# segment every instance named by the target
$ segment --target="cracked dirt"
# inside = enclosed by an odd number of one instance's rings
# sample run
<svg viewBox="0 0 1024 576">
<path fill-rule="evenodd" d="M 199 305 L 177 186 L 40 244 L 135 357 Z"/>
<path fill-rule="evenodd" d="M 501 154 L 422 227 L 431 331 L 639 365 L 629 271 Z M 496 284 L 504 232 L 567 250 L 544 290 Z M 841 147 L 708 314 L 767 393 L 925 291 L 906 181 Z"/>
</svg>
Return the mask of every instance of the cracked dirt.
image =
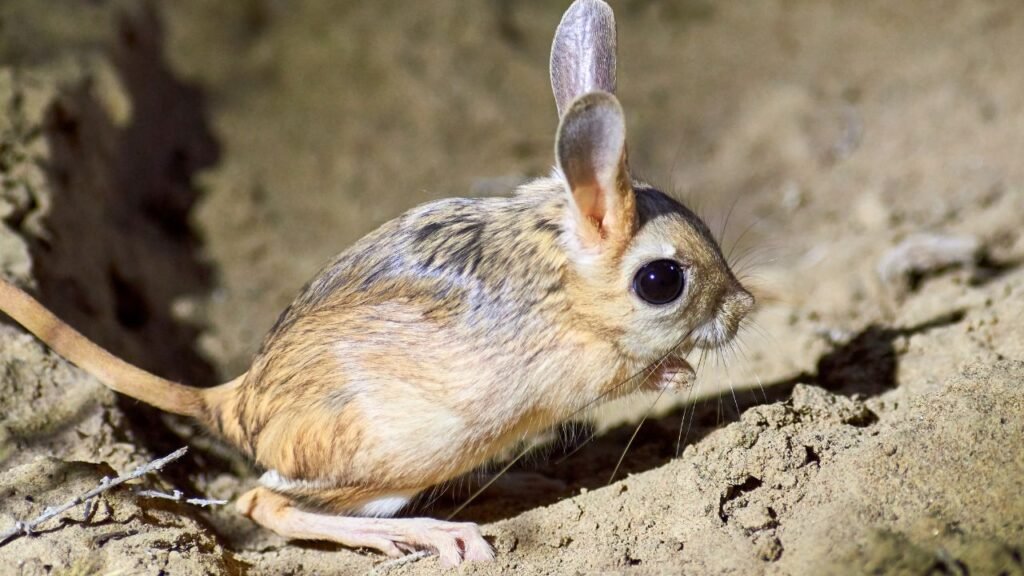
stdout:
<svg viewBox="0 0 1024 576">
<path fill-rule="evenodd" d="M 464 573 L 921 574 L 1024 574 L 1024 225 L 1024 79 L 1015 56 L 1024 52 L 1024 9 L 1015 2 L 764 2 L 745 6 L 695 1 L 624 0 L 615 3 L 620 35 L 620 96 L 629 120 L 630 159 L 638 173 L 699 208 L 763 303 L 737 345 L 704 359 L 697 387 L 689 393 L 617 403 L 553 436 L 560 438 L 495 483 L 460 515 L 479 522 L 499 553 L 495 563 L 463 566 Z M 534 1 L 430 4 L 305 2 L 70 2 L 48 11 L 27 0 L 0 2 L 0 273 L 34 289 L 48 306 L 105 347 L 159 374 L 207 386 L 237 374 L 287 301 L 327 258 L 381 222 L 424 200 L 456 195 L 504 194 L 516 183 L 549 170 L 556 117 L 547 84 L 547 50 L 563 4 Z M 0 530 L 187 443 L 189 455 L 141 483 L 107 492 L 97 503 L 0 547 L 0 574 L 288 574 L 435 573 L 436 558 L 392 566 L 375 554 L 279 538 L 234 515 L 228 506 L 211 510 L 136 495 L 141 487 L 230 500 L 256 481 L 247 463 L 188 424 L 112 394 L 8 322 L 0 325 Z M 486 475 L 456 485 L 417 511 L 440 515 L 461 503 Z"/>
</svg>

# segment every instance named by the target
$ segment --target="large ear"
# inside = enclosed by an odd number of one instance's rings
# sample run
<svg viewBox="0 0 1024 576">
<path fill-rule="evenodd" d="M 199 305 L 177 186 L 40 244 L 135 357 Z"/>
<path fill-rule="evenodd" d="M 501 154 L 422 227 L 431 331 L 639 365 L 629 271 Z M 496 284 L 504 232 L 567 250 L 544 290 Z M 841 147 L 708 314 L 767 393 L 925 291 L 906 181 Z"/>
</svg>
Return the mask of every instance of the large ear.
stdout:
<svg viewBox="0 0 1024 576">
<path fill-rule="evenodd" d="M 614 94 L 616 90 L 616 31 L 613 10 L 602 0 L 576 0 L 565 13 L 555 33 L 551 52 L 550 67 L 551 82 L 559 117 L 563 117 L 573 100 L 589 92 L 602 91 Z"/>
<path fill-rule="evenodd" d="M 614 95 L 604 92 L 593 92 L 574 100 L 565 113 L 559 126 L 556 142 L 557 161 L 571 192 L 570 206 L 575 217 L 575 231 L 584 247 L 618 252 L 634 234 L 637 219 L 635 196 L 626 162 L 625 122 L 622 109 Z"/>
</svg>

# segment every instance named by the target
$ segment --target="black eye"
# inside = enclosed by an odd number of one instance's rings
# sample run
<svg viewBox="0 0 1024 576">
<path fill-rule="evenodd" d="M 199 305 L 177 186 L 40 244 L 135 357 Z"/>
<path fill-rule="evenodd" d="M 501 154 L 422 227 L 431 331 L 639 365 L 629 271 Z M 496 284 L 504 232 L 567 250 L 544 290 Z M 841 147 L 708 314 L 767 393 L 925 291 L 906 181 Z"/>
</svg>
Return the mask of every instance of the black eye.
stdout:
<svg viewBox="0 0 1024 576">
<path fill-rule="evenodd" d="M 634 278 L 633 285 L 635 292 L 644 300 L 652 304 L 666 304 L 678 298 L 682 292 L 685 284 L 684 267 L 678 262 L 666 259 L 649 262 L 641 267 Z"/>
</svg>

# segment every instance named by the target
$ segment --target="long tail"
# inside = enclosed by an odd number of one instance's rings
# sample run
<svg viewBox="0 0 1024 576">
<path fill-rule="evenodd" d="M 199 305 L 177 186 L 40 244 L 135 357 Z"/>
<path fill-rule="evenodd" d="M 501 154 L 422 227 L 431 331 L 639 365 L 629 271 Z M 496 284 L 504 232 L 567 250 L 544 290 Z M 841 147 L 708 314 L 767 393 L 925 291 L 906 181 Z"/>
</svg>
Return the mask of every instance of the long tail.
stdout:
<svg viewBox="0 0 1024 576">
<path fill-rule="evenodd" d="M 203 389 L 186 386 L 157 376 L 124 361 L 95 344 L 73 328 L 58 318 L 30 295 L 5 280 L 0 279 L 0 310 L 23 326 L 60 355 L 86 371 L 111 389 L 168 412 L 196 418 L 206 423 L 211 420 Z"/>
</svg>

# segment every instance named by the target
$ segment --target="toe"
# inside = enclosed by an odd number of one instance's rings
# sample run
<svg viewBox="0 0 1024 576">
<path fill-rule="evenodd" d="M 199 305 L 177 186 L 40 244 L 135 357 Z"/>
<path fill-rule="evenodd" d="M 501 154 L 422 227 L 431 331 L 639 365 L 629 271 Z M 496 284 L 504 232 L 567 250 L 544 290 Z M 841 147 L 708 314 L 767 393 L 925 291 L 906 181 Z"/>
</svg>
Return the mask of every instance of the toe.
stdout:
<svg viewBox="0 0 1024 576">
<path fill-rule="evenodd" d="M 369 547 L 373 548 L 390 557 L 395 558 L 403 557 L 407 552 L 394 542 L 386 539 L 381 539 L 370 543 Z"/>
<path fill-rule="evenodd" d="M 430 545 L 436 550 L 443 565 L 448 566 L 455 566 L 460 564 L 463 559 L 462 553 L 456 539 L 446 534 L 440 534 L 430 539 Z"/>
<path fill-rule="evenodd" d="M 474 524 L 468 524 L 462 530 L 459 538 L 463 546 L 464 554 L 464 559 L 470 561 L 488 561 L 494 559 L 494 554 L 493 549 L 483 536 L 478 527 Z"/>
<path fill-rule="evenodd" d="M 469 539 L 464 541 L 465 552 L 464 557 L 466 561 L 490 561 L 494 559 L 494 553 L 493 549 L 487 541 L 482 538 L 477 540 Z"/>
</svg>

